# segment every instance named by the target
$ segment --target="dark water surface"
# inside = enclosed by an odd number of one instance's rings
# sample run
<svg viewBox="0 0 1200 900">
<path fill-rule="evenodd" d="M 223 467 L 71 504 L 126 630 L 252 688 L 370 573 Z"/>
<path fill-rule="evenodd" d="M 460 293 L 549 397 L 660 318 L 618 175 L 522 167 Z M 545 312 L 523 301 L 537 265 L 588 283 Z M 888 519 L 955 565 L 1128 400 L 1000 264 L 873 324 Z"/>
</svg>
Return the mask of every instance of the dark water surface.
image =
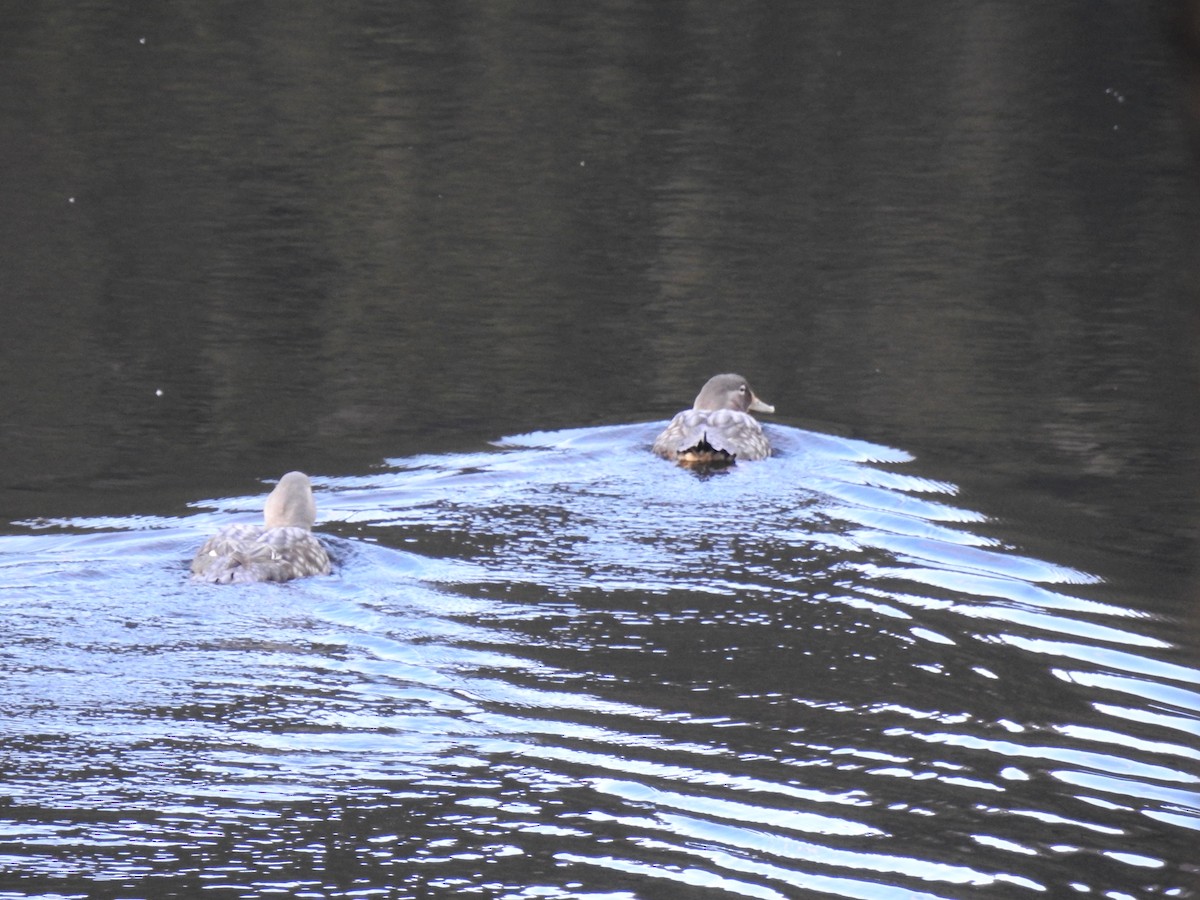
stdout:
<svg viewBox="0 0 1200 900">
<path fill-rule="evenodd" d="M 156 4 L 145 9 L 48 2 L 10 11 L 0 32 L 3 327 L 0 354 L 0 897 L 349 897 L 644 898 L 1191 897 L 1200 885 L 1200 620 L 1196 318 L 1199 199 L 1183 118 L 1183 78 L 1156 11 L 1143 3 L 933 4 L 873 10 L 830 4 Z M 185 564 L 208 531 L 259 514 L 267 481 L 294 467 L 311 472 L 336 574 L 291 584 L 224 589 L 189 584 Z M 709 477 L 674 468 L 647 452 L 656 430 L 713 372 L 741 370 L 779 411 L 766 425 L 777 455 Z"/>
</svg>

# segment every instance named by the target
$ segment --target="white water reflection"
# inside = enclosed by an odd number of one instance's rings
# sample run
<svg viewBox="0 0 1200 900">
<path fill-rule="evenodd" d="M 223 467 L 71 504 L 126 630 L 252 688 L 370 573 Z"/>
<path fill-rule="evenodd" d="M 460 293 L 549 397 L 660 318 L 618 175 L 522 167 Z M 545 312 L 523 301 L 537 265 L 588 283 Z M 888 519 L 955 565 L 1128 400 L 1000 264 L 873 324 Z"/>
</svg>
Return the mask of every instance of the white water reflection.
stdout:
<svg viewBox="0 0 1200 900">
<path fill-rule="evenodd" d="M 777 458 L 703 478 L 645 453 L 654 425 L 511 437 L 490 453 L 397 460 L 370 476 L 316 478 L 322 530 L 339 565 L 333 577 L 231 590 L 189 584 L 184 563 L 203 534 L 233 514 L 257 515 L 261 496 L 215 501 L 191 518 L 42 520 L 0 543 L 0 602 L 7 634 L 3 755 L 14 814 L 0 847 L 30 870 L 67 877 L 49 826 L 58 817 L 117 810 L 121 821 L 75 827 L 90 835 L 83 865 L 119 881 L 146 834 L 170 848 L 189 844 L 195 879 L 211 865 L 251 871 L 268 857 L 292 863 L 315 829 L 343 828 L 320 839 L 371 860 L 377 885 L 417 864 L 436 887 L 503 885 L 509 896 L 550 896 L 582 883 L 602 892 L 639 879 L 744 896 L 792 896 L 796 890 L 859 897 L 1009 896 L 1075 884 L 1128 891 L 1182 889 L 1200 807 L 1196 769 L 1200 674 L 1175 660 L 1160 628 L 1114 600 L 1087 596 L 1099 580 L 972 533 L 987 516 L 951 503 L 954 485 L 899 473 L 907 453 L 772 425 Z M 182 837 L 215 823 L 239 829 L 244 849 Z M 319 885 L 340 865 L 332 848 L 306 870 Z M 168 850 L 144 864 L 163 878 L 181 876 Z M 1140 839 L 1148 822 L 1162 831 L 1152 854 Z M 279 888 L 268 878 L 248 893 Z"/>
</svg>

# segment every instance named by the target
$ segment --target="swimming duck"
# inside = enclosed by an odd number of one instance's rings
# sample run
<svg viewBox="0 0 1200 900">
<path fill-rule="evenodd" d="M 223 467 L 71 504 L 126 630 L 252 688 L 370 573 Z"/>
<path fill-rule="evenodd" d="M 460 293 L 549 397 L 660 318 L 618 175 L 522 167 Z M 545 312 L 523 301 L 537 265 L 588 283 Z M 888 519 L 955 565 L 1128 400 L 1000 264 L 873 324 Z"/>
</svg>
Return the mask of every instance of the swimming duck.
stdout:
<svg viewBox="0 0 1200 900">
<path fill-rule="evenodd" d="M 191 565 L 194 581 L 224 584 L 269 581 L 280 582 L 313 575 L 331 573 L 330 560 L 324 548 L 311 531 L 316 517 L 316 508 L 309 477 L 300 471 L 286 473 L 267 498 L 264 509 L 264 525 L 237 524 L 224 527 L 202 546 Z"/>
<path fill-rule="evenodd" d="M 774 413 L 774 407 L 762 401 L 754 394 L 745 378 L 736 374 L 719 374 L 708 380 L 696 398 L 692 409 L 678 413 L 654 442 L 653 452 L 659 456 L 686 465 L 710 466 L 732 464 L 736 459 L 761 460 L 770 455 L 770 445 L 759 423 L 748 411 Z"/>
</svg>

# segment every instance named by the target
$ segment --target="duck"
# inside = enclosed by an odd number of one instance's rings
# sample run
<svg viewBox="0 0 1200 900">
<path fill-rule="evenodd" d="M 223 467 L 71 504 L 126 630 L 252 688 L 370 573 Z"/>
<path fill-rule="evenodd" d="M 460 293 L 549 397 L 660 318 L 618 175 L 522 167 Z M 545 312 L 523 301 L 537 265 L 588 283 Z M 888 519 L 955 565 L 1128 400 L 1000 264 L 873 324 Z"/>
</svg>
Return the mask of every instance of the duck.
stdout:
<svg viewBox="0 0 1200 900">
<path fill-rule="evenodd" d="M 705 467 L 730 465 L 738 460 L 763 460 L 771 454 L 771 448 L 759 422 L 750 412 L 774 413 L 774 407 L 756 396 L 745 378 L 737 374 L 727 373 L 714 376 L 707 381 L 697 396 L 692 407 L 677 414 L 653 443 L 652 451 L 658 456 L 684 465 Z"/>
<path fill-rule="evenodd" d="M 240 524 L 226 526 L 204 543 L 191 563 L 192 581 L 222 584 L 260 582 L 282 582 L 315 575 L 328 575 L 332 570 L 327 552 L 311 530 L 316 518 L 316 506 L 309 477 L 301 471 L 293 471 L 283 475 L 264 503 L 264 525 Z"/>
</svg>

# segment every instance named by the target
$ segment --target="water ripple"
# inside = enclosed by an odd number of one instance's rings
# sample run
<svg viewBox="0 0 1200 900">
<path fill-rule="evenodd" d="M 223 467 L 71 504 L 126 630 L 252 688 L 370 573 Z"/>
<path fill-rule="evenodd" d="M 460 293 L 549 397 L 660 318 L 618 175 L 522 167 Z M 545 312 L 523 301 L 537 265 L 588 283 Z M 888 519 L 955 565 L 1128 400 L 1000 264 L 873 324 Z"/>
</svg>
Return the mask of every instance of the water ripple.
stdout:
<svg viewBox="0 0 1200 900">
<path fill-rule="evenodd" d="M 338 565 L 334 577 L 227 591 L 187 583 L 185 562 L 203 534 L 234 515 L 256 516 L 261 496 L 203 501 L 189 516 L 39 520 L 0 540 L 0 611 L 5 629 L 0 857 L 46 894 L 106 881 L 120 890 L 238 890 L 241 894 L 463 891 L 510 897 L 604 897 L 684 890 L 715 896 L 998 897 L 1083 891 L 1180 896 L 1195 874 L 1190 857 L 1200 816 L 1200 673 L 1178 659 L 1167 630 L 1121 602 L 1097 576 L 1025 554 L 984 533 L 988 516 L 965 508 L 953 484 L 894 471 L 912 460 L 904 451 L 771 425 L 777 458 L 705 477 L 664 464 L 647 453 L 652 424 L 514 436 L 483 453 L 398 459 L 370 475 L 317 477 L 322 532 Z"/>
</svg>

